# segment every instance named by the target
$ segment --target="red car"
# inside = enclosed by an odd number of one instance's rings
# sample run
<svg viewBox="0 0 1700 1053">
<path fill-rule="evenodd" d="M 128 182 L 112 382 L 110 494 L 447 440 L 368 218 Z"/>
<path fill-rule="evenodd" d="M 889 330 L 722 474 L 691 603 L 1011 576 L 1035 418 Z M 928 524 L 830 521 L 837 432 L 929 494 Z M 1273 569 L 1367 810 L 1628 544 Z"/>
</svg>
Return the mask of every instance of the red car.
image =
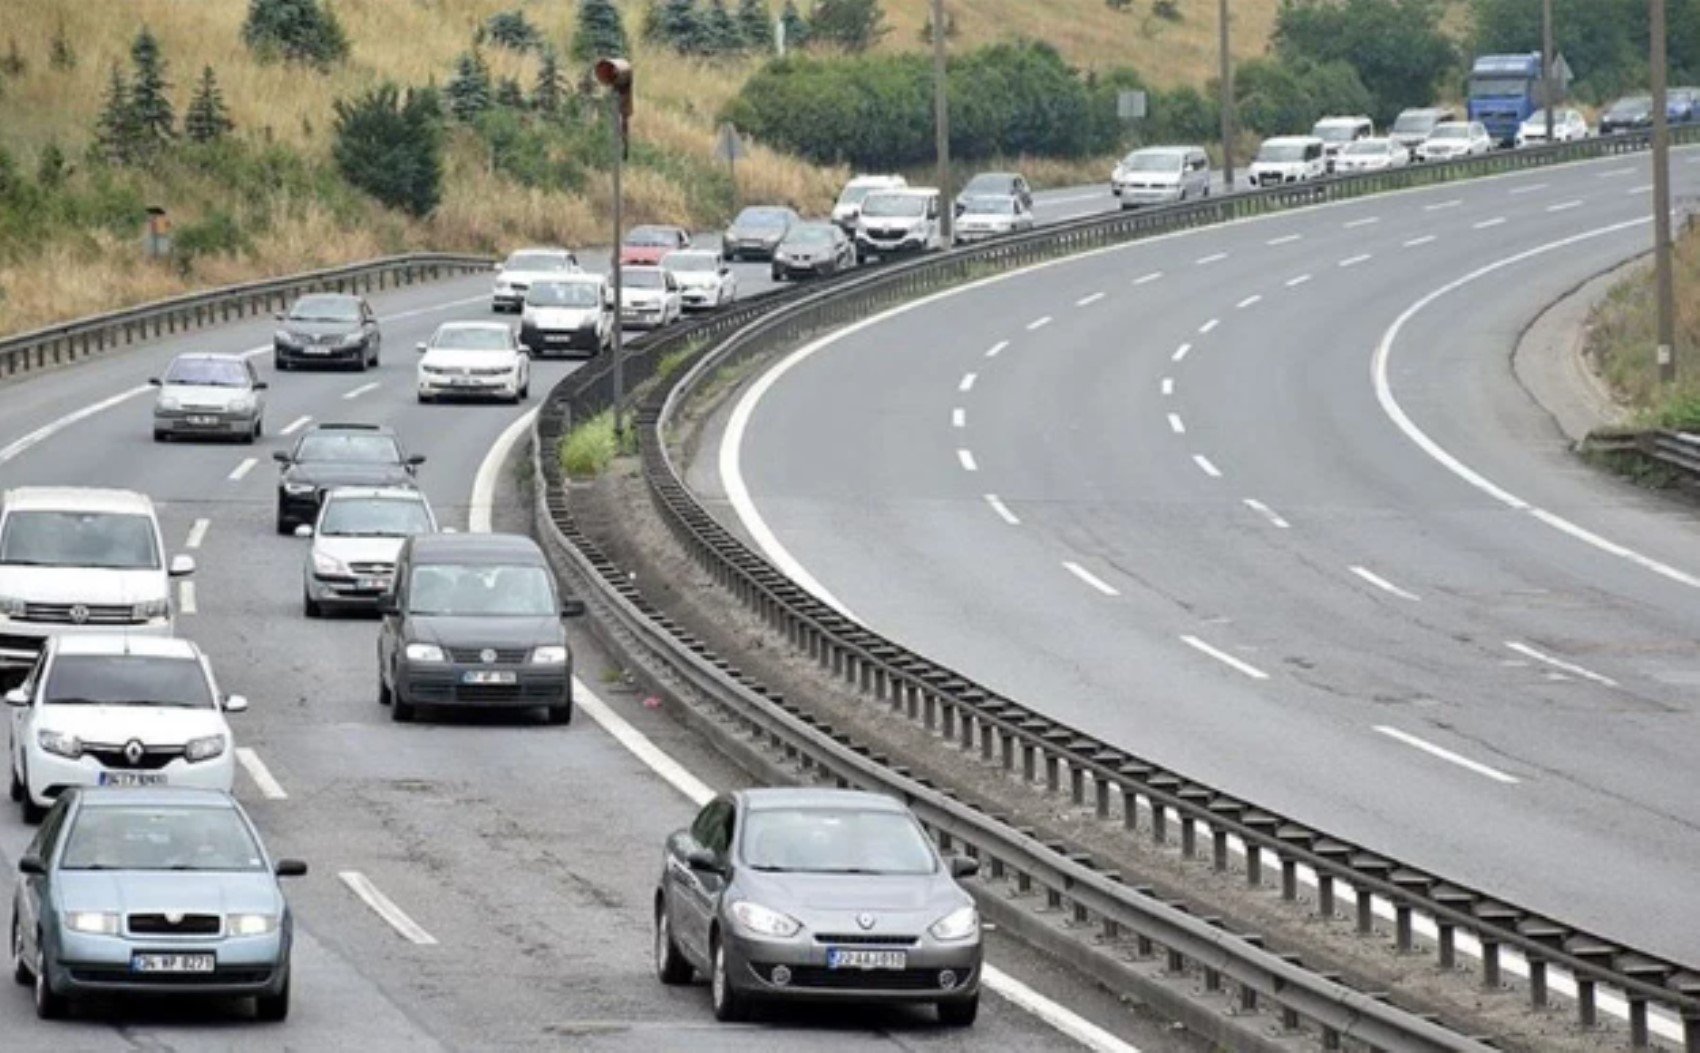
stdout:
<svg viewBox="0 0 1700 1053">
<path fill-rule="evenodd" d="M 620 249 L 619 262 L 623 265 L 658 265 L 664 256 L 673 251 L 690 247 L 691 243 L 690 235 L 683 229 L 675 226 L 644 225 L 633 228 L 626 236 Z"/>
</svg>

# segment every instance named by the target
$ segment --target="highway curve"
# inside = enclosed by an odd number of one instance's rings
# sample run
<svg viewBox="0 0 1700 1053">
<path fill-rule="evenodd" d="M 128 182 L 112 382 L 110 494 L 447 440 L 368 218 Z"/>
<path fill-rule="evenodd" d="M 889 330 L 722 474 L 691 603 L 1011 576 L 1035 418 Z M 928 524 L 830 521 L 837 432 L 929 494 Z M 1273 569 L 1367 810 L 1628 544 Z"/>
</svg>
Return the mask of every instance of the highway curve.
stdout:
<svg viewBox="0 0 1700 1053">
<path fill-rule="evenodd" d="M 721 473 L 742 525 L 774 558 L 869 625 L 1043 712 L 1231 792 L 1406 861 L 1669 957 L 1700 964 L 1693 876 L 1700 867 L 1700 809 L 1692 760 L 1700 750 L 1700 531 L 1690 510 L 1584 468 L 1513 378 L 1509 355 L 1521 326 L 1566 289 L 1651 246 L 1649 160 L 1640 154 L 1365 199 L 1150 240 L 982 283 L 862 325 L 790 360 L 743 395 L 719 451 Z M 1675 155 L 1678 201 L 1700 184 L 1700 153 Z"/>
</svg>

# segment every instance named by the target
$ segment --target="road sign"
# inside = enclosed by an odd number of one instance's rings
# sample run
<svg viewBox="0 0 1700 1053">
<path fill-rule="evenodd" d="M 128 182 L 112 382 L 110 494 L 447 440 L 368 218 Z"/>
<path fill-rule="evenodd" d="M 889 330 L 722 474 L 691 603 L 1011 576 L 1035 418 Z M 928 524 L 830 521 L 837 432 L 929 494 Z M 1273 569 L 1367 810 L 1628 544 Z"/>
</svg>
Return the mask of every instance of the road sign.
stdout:
<svg viewBox="0 0 1700 1053">
<path fill-rule="evenodd" d="M 721 124 L 717 137 L 715 147 L 715 156 L 717 160 L 732 163 L 747 157 L 747 152 L 734 126 L 730 122 Z"/>
<path fill-rule="evenodd" d="M 1562 54 L 1558 53 L 1554 59 L 1552 72 L 1554 77 L 1563 89 L 1568 89 L 1574 80 L 1574 75 L 1573 71 Z"/>
<path fill-rule="evenodd" d="M 1122 119 L 1141 119 L 1147 115 L 1147 92 L 1139 90 L 1126 90 L 1118 92 L 1117 107 L 1118 117 Z"/>
</svg>

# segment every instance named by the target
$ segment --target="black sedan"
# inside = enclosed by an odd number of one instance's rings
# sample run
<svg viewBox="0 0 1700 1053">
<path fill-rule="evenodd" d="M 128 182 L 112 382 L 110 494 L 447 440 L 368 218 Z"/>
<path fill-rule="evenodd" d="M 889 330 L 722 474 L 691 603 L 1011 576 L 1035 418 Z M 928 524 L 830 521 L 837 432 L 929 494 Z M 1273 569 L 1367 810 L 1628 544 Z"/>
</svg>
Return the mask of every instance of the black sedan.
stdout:
<svg viewBox="0 0 1700 1053">
<path fill-rule="evenodd" d="M 355 294 L 322 293 L 300 297 L 288 313 L 276 316 L 282 325 L 274 335 L 274 367 L 281 372 L 301 365 L 352 366 L 363 371 L 380 365 L 381 333 L 376 316 L 366 299 Z"/>
<path fill-rule="evenodd" d="M 581 601 L 560 599 L 545 558 L 535 542 L 521 535 L 416 535 L 405 542 L 396 566 L 392 588 L 378 603 L 384 617 L 378 645 L 379 703 L 390 706 L 394 721 L 410 722 L 420 707 L 463 707 L 473 709 L 543 709 L 550 723 L 567 724 L 573 715 L 572 658 L 561 619 L 584 613 Z"/>
<path fill-rule="evenodd" d="M 841 228 L 831 222 L 811 222 L 795 225 L 775 249 L 771 266 L 771 276 L 774 281 L 832 275 L 855 265 L 856 255 L 855 246 Z"/>
<path fill-rule="evenodd" d="M 315 523 L 326 490 L 339 486 L 382 487 L 413 487 L 415 472 L 426 459 L 421 455 L 405 455 L 393 429 L 374 425 L 319 423 L 303 431 L 290 451 L 276 451 L 273 456 L 281 468 L 277 490 L 276 527 L 279 534 L 291 534 L 299 525 Z"/>
<path fill-rule="evenodd" d="M 722 252 L 728 258 L 737 262 L 749 257 L 771 257 L 777 246 L 801 219 L 793 209 L 781 206 L 752 206 L 742 210 L 727 229 L 723 237 Z"/>
</svg>

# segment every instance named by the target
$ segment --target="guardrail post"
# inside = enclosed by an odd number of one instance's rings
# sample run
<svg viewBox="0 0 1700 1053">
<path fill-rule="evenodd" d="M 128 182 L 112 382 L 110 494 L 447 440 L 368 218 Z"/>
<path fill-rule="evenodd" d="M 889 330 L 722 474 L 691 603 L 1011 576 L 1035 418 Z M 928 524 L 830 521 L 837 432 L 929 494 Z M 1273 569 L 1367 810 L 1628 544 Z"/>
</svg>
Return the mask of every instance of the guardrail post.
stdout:
<svg viewBox="0 0 1700 1053">
<path fill-rule="evenodd" d="M 1485 933 L 1480 936 L 1481 957 L 1484 987 L 1497 989 L 1501 985 L 1500 968 L 1500 943 L 1497 938 Z"/>
<path fill-rule="evenodd" d="M 1538 1010 L 1547 1008 L 1548 1002 L 1547 962 L 1539 956 L 1530 952 L 1526 957 L 1528 969 L 1529 992 L 1531 1007 Z"/>
<path fill-rule="evenodd" d="M 1335 914 L 1335 878 L 1330 874 L 1319 872 L 1317 876 L 1318 898 L 1317 914 L 1324 918 L 1332 918 Z"/>
<path fill-rule="evenodd" d="M 1181 850 L 1184 858 L 1191 859 L 1196 856 L 1196 844 L 1197 822 L 1195 818 L 1190 815 L 1181 815 Z"/>
<path fill-rule="evenodd" d="M 1631 1047 L 1637 1049 L 1646 1048 L 1649 1044 L 1648 1008 L 1646 997 L 1630 993 L 1625 996 L 1628 1003 Z"/>
<path fill-rule="evenodd" d="M 1213 869 L 1218 872 L 1227 872 L 1229 865 L 1228 834 L 1226 830 L 1212 826 Z"/>
</svg>

